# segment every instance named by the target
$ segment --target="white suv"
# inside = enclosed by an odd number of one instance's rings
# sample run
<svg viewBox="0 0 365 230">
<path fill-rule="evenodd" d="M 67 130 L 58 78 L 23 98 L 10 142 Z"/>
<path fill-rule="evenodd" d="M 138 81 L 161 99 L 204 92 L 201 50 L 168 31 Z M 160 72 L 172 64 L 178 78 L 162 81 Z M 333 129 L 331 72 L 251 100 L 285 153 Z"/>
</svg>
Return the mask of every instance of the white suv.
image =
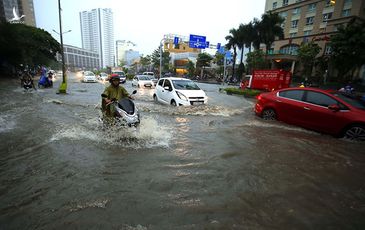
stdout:
<svg viewBox="0 0 365 230">
<path fill-rule="evenodd" d="M 171 77 L 172 78 L 163 78 L 159 79 L 157 86 L 156 84 L 155 92 L 153 97 L 156 102 L 161 102 L 167 104 L 175 106 L 192 105 L 207 104 L 208 98 L 205 92 L 201 89 L 192 81 L 188 79 Z"/>
</svg>

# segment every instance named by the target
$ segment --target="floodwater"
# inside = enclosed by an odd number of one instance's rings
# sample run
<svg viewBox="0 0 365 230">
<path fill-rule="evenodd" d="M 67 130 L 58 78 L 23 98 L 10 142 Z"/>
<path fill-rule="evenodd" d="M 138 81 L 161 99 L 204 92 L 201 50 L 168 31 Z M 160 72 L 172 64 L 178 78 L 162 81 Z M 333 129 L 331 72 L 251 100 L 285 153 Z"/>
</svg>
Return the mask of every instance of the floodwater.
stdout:
<svg viewBox="0 0 365 230">
<path fill-rule="evenodd" d="M 55 88 L 24 92 L 16 81 L 0 80 L 0 229 L 126 229 L 130 230 L 165 229 L 365 229 L 365 156 L 364 143 L 352 142 L 277 122 L 268 122 L 256 117 L 253 113 L 254 100 L 219 93 L 219 85 L 199 84 L 209 95 L 208 105 L 193 107 L 172 107 L 154 103 L 152 97 L 153 90 L 140 88 L 135 96 L 135 102 L 141 113 L 142 122 L 138 129 L 102 129 L 98 119 L 100 115 L 100 96 L 105 86 L 101 83 L 81 83 L 79 76 L 71 74 L 68 83 L 68 95 L 56 95 L 60 76 L 55 83 Z M 131 93 L 132 86 L 128 81 L 125 86 Z"/>
</svg>

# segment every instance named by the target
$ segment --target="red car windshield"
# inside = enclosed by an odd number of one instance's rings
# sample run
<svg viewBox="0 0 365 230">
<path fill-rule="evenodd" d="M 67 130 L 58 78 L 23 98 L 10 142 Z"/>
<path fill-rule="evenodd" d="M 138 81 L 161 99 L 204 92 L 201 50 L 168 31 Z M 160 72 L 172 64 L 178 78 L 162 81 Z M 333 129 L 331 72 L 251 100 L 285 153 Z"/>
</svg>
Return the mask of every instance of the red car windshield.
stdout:
<svg viewBox="0 0 365 230">
<path fill-rule="evenodd" d="M 333 92 L 332 94 L 337 97 L 341 99 L 349 104 L 354 107 L 360 109 L 365 110 L 365 102 L 363 101 L 362 101 L 354 96 L 350 95 L 343 94 L 338 92 Z"/>
</svg>

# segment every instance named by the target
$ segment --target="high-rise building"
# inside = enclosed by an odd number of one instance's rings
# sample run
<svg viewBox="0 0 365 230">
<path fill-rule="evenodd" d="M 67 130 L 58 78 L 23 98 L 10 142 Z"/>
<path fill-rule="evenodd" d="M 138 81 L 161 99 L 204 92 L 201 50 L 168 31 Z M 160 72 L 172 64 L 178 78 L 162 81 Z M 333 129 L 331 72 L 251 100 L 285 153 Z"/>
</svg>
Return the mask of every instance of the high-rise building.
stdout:
<svg viewBox="0 0 365 230">
<path fill-rule="evenodd" d="M 0 0 L 0 21 L 11 21 L 11 20 L 16 18 L 16 16 L 21 17 L 20 20 L 14 20 L 17 22 L 23 22 L 27 25 L 34 26 L 36 26 L 35 15 L 34 11 L 33 0 Z"/>
<path fill-rule="evenodd" d="M 80 12 L 80 20 L 82 43 L 82 48 L 93 51 L 99 54 L 100 61 L 98 65 L 102 68 L 114 66 L 114 37 L 113 18 L 113 14 L 111 9 L 104 9 L 98 8 L 90 11 L 86 11 Z"/>
</svg>

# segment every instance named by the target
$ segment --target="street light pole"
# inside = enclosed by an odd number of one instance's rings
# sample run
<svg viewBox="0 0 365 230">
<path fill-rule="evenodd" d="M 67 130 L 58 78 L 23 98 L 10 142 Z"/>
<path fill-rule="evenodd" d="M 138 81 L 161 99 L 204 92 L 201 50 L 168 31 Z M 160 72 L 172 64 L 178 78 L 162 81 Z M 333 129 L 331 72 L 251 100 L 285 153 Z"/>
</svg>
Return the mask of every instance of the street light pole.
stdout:
<svg viewBox="0 0 365 230">
<path fill-rule="evenodd" d="M 61 49 L 62 67 L 62 75 L 63 73 L 62 83 L 59 90 L 59 93 L 66 93 L 67 86 L 66 81 L 66 73 L 65 62 L 64 55 L 63 38 L 62 28 L 61 11 L 61 5 L 60 0 L 58 0 L 59 19 L 60 35 Z"/>
<path fill-rule="evenodd" d="M 162 75 L 162 47 L 163 43 L 161 42 L 163 42 L 165 38 L 163 38 L 162 40 L 161 38 L 160 45 L 160 65 L 159 76 L 161 79 Z"/>
</svg>

